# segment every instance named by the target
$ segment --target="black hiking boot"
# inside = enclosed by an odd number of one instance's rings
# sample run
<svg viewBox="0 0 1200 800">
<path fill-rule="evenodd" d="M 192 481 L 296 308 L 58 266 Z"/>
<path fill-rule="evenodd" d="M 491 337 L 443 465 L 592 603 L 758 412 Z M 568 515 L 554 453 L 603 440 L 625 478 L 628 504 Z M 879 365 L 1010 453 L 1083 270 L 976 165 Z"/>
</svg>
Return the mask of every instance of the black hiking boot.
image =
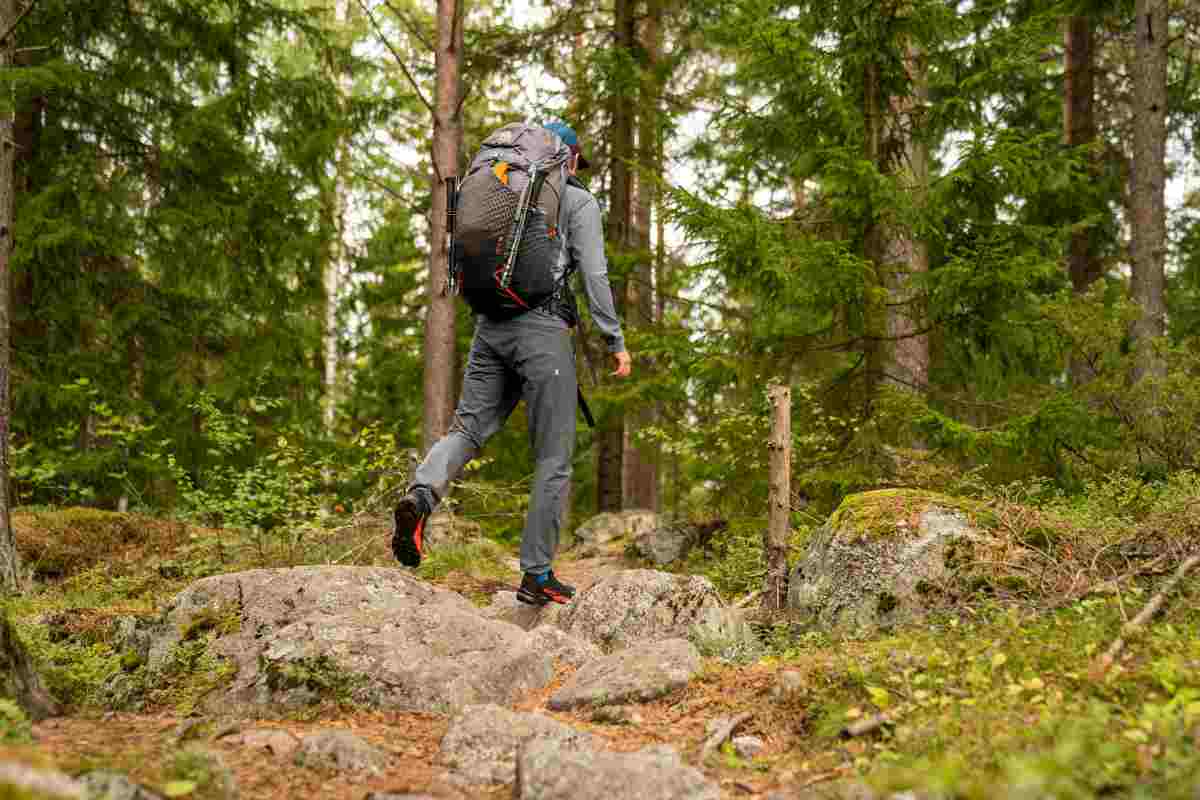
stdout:
<svg viewBox="0 0 1200 800">
<path fill-rule="evenodd" d="M 544 605 L 551 601 L 563 604 L 569 603 L 575 597 L 575 588 L 557 581 L 555 574 L 551 571 L 541 575 L 525 574 L 517 594 L 517 599 L 522 602 L 533 605 Z"/>
<path fill-rule="evenodd" d="M 402 565 L 415 568 L 420 565 L 423 540 L 423 528 L 428 515 L 419 499 L 409 492 L 399 502 L 393 513 L 393 533 L 391 545 L 394 555 Z"/>
</svg>

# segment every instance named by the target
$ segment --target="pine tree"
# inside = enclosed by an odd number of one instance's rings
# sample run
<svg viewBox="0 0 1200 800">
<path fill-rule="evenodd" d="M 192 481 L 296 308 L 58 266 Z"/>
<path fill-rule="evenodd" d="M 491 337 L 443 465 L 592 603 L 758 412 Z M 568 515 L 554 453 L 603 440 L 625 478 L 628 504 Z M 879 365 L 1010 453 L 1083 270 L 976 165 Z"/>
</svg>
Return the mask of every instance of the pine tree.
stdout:
<svg viewBox="0 0 1200 800">
<path fill-rule="evenodd" d="M 1154 349 L 1154 341 L 1165 334 L 1165 311 L 1166 210 L 1165 205 L 1167 119 L 1167 67 L 1169 38 L 1167 0 L 1138 0 L 1135 11 L 1136 51 L 1133 81 L 1133 150 L 1131 191 L 1132 268 L 1131 295 L 1142 311 L 1132 330 L 1137 356 L 1135 378 L 1163 373 L 1164 366 Z"/>
</svg>

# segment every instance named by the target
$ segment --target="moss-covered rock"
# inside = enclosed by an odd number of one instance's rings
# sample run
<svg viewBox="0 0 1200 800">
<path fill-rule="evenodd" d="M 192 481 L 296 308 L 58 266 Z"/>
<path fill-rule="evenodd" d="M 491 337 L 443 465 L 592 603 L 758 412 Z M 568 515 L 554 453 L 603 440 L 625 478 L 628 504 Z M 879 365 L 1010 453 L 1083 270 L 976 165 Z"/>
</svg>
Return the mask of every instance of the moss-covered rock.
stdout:
<svg viewBox="0 0 1200 800">
<path fill-rule="evenodd" d="M 919 490 L 893 489 L 849 495 L 825 524 L 812 535 L 806 554 L 791 576 L 789 587 L 789 606 L 811 615 L 817 622 L 826 627 L 875 628 L 917 618 L 939 604 L 967 577 L 972 565 L 983 559 L 979 550 L 988 539 L 986 531 L 994 524 L 994 517 L 982 503 Z"/>
</svg>

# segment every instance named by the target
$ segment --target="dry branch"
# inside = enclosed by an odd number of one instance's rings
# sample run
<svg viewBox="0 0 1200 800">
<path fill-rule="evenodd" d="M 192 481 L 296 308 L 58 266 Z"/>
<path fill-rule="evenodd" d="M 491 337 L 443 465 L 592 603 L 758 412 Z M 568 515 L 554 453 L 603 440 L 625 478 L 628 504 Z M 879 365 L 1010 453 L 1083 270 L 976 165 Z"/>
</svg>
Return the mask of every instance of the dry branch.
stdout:
<svg viewBox="0 0 1200 800">
<path fill-rule="evenodd" d="M 1163 607 L 1169 594 L 1200 562 L 1200 553 L 1190 557 L 1183 561 L 1173 575 L 1147 603 L 1139 613 L 1122 627 L 1121 633 L 1104 654 L 1097 659 L 1092 670 L 1092 677 L 1097 680 L 1102 679 L 1125 648 L 1128 639 L 1143 630 L 1147 624 Z"/>
<path fill-rule="evenodd" d="M 710 755 L 717 750 L 738 726 L 752 717 L 752 713 L 746 712 L 733 717 L 721 725 L 717 729 L 705 742 L 702 749 L 700 759 L 701 764 L 705 763 Z"/>
</svg>

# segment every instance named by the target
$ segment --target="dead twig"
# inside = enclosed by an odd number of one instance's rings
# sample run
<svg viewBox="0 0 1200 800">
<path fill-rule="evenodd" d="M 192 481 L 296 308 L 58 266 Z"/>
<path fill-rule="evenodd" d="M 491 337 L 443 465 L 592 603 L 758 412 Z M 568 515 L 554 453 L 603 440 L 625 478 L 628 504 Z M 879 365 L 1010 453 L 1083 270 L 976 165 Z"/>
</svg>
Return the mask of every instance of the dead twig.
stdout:
<svg viewBox="0 0 1200 800">
<path fill-rule="evenodd" d="M 733 717 L 718 727 L 716 731 L 705 741 L 701 752 L 700 763 L 704 764 L 710 755 L 718 749 L 737 727 L 752 717 L 752 713 L 746 712 Z"/>
<path fill-rule="evenodd" d="M 895 714 L 884 712 L 854 722 L 844 727 L 839 734 L 840 738 L 847 739 L 859 737 L 895 723 Z"/>
<path fill-rule="evenodd" d="M 1143 565 L 1138 566 L 1110 579 L 1090 584 L 1077 591 L 1071 592 L 1050 606 L 1050 610 L 1054 610 L 1078 601 L 1092 594 L 1101 593 L 1115 590 L 1123 583 L 1135 577 L 1153 572 L 1169 555 L 1164 554 Z"/>
<path fill-rule="evenodd" d="M 1200 554 L 1196 554 L 1183 561 L 1172 576 L 1148 602 L 1136 616 L 1122 627 L 1121 633 L 1104 654 L 1097 659 L 1092 670 L 1093 679 L 1101 680 L 1125 648 L 1128 639 L 1143 630 L 1147 624 L 1164 606 L 1168 595 L 1187 575 L 1190 571 L 1200 564 Z"/>
</svg>

